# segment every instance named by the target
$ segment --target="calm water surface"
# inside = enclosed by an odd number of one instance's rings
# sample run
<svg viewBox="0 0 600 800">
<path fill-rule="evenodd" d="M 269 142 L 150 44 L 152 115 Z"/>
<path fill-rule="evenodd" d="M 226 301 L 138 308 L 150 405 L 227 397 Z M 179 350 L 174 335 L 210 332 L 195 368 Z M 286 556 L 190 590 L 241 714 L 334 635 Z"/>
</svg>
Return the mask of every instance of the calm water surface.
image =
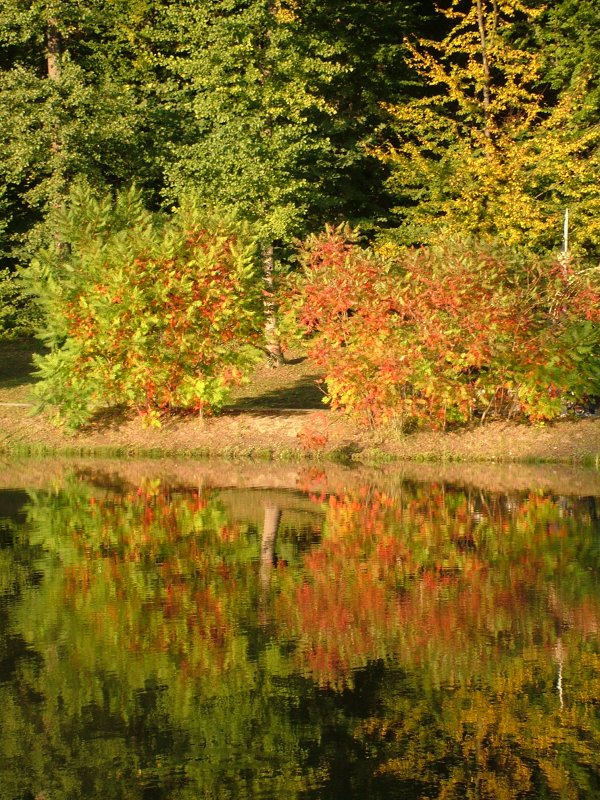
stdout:
<svg viewBox="0 0 600 800">
<path fill-rule="evenodd" d="M 487 492 L 470 486 L 388 481 L 385 486 L 351 473 L 334 478 L 309 468 L 289 488 L 237 488 L 151 479 L 131 480 L 76 470 L 51 486 L 0 490 L 0 799 L 7 800 L 265 798 L 370 798 L 491 798 L 600 798 L 600 505 L 595 497 L 554 496 L 541 491 Z"/>
</svg>

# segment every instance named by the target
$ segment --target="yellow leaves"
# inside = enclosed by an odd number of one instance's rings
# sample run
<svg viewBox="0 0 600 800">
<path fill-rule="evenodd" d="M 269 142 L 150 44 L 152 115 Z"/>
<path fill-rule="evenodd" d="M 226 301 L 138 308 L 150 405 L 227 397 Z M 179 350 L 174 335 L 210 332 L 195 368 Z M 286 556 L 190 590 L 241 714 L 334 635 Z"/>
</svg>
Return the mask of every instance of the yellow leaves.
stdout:
<svg viewBox="0 0 600 800">
<path fill-rule="evenodd" d="M 546 5 L 533 6 L 529 3 L 518 0 L 482 0 L 482 7 L 485 13 L 493 22 L 502 16 L 512 17 L 519 13 L 532 21 L 545 13 Z M 437 10 L 449 19 L 472 23 L 476 18 L 476 7 L 474 2 L 465 12 L 463 0 L 451 0 L 450 6 L 445 7 L 437 6 Z"/>
<path fill-rule="evenodd" d="M 383 242 L 374 244 L 374 252 L 381 258 L 385 260 L 390 260 L 396 258 L 400 255 L 401 248 L 396 243 L 390 242 Z M 398 299 L 402 302 L 401 298 Z"/>
<path fill-rule="evenodd" d="M 501 0 L 497 4 L 500 11 L 502 13 L 513 15 L 517 13 L 520 13 L 532 20 L 539 18 L 546 10 L 546 6 L 544 5 L 532 6 L 519 0 Z"/>
<path fill-rule="evenodd" d="M 478 4 L 473 0 L 467 12 L 459 11 L 456 2 L 448 9 L 440 9 L 443 14 L 455 21 L 455 25 L 447 36 L 440 42 L 422 39 L 417 47 L 407 43 L 413 66 L 430 85 L 443 87 L 443 102 L 452 101 L 458 104 L 457 116 L 478 120 L 482 127 L 492 125 L 502 128 L 500 117 L 510 114 L 511 124 L 524 117 L 526 125 L 540 113 L 540 99 L 528 88 L 540 75 L 541 55 L 514 47 L 510 42 L 510 33 L 516 12 L 532 17 L 534 12 L 522 3 L 481 3 L 482 19 L 478 18 Z M 431 105 L 440 104 L 440 95 L 428 100 Z M 491 74 L 501 75 L 500 80 L 491 80 Z"/>
<path fill-rule="evenodd" d="M 455 23 L 441 43 L 422 39 L 418 46 L 408 45 L 414 67 L 436 93 L 400 106 L 385 106 L 398 135 L 396 141 L 372 153 L 392 167 L 389 188 L 398 195 L 398 210 L 406 220 L 399 236 L 404 243 L 432 242 L 450 232 L 497 238 L 504 243 L 542 249 L 559 249 L 562 241 L 562 218 L 568 206 L 572 220 L 571 240 L 575 253 L 600 245 L 600 197 L 596 189 L 600 179 L 600 128 L 581 129 L 575 121 L 589 91 L 585 79 L 562 96 L 554 108 L 547 108 L 543 95 L 532 89 L 541 74 L 542 54 L 522 49 L 511 43 L 516 16 L 535 19 L 542 11 L 518 0 L 471 0 L 467 7 L 456 0 L 440 12 Z"/>
<path fill-rule="evenodd" d="M 298 0 L 286 0 L 286 3 L 281 0 L 275 0 L 272 11 L 274 18 L 281 24 L 289 24 L 294 22 L 297 20 Z"/>
</svg>

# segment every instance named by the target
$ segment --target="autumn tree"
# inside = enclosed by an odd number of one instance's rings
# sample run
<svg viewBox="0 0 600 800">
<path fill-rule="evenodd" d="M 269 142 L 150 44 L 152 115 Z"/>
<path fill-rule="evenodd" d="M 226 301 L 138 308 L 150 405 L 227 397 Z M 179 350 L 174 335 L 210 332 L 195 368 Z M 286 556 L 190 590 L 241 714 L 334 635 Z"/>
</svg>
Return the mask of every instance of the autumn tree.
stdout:
<svg viewBox="0 0 600 800">
<path fill-rule="evenodd" d="M 262 326 L 262 294 L 257 274 L 257 242 L 246 225 L 224 217 L 212 218 L 189 198 L 173 216 L 153 214 L 145 208 L 141 194 L 133 189 L 113 197 L 78 190 L 71 192 L 65 210 L 55 215 L 60 242 L 41 250 L 27 272 L 27 283 L 44 316 L 41 335 L 49 350 L 44 356 L 35 357 L 40 379 L 34 390 L 42 403 L 56 407 L 67 422 L 77 427 L 102 408 L 119 406 L 137 410 L 149 422 L 158 424 L 160 413 L 179 408 L 206 414 L 223 406 L 229 387 L 237 383 L 256 361 Z"/>
<path fill-rule="evenodd" d="M 471 0 L 467 5 L 455 0 L 441 10 L 450 29 L 442 41 L 422 40 L 411 46 L 413 66 L 432 90 L 404 105 L 387 106 L 397 132 L 395 142 L 378 153 L 391 167 L 390 189 L 395 193 L 402 222 L 393 236 L 401 243 L 432 242 L 443 231 L 499 238 L 503 243 L 524 245 L 536 249 L 558 248 L 562 239 L 562 216 L 569 207 L 573 224 L 571 241 L 576 250 L 592 253 L 600 244 L 596 187 L 600 168 L 598 127 L 572 124 L 586 100 L 590 79 L 583 71 L 557 97 L 547 98 L 543 92 L 544 54 L 529 41 L 523 46 L 523 31 L 530 32 L 543 23 L 542 9 L 535 3 L 481 0 Z"/>
<path fill-rule="evenodd" d="M 309 354 L 323 371 L 330 405 L 372 424 L 393 420 L 400 425 L 444 425 L 497 415 L 523 414 L 531 420 L 555 419 L 570 404 L 600 392 L 599 350 L 600 290 L 595 270 L 579 273 L 563 259 L 542 258 L 476 240 L 454 239 L 426 248 L 402 249 L 388 257 L 358 245 L 349 230 L 329 228 L 323 235 L 308 238 L 300 254 L 303 269 L 289 285 L 290 309 L 306 337 Z"/>
</svg>

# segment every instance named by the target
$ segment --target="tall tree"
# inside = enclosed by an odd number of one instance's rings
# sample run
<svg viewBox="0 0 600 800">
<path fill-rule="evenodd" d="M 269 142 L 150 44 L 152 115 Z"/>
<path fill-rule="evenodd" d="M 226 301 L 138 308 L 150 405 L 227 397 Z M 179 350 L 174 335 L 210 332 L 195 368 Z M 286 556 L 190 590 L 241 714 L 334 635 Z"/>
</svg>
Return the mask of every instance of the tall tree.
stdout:
<svg viewBox="0 0 600 800">
<path fill-rule="evenodd" d="M 75 0 L 25 0 L 21 3 L 0 0 L 0 124 L 5 132 L 4 159 L 0 168 L 8 220 L 1 249 L 2 257 L 23 262 L 45 235 L 41 227 L 49 208 L 59 204 L 68 184 L 83 179 L 93 185 L 118 185 L 134 181 L 154 192 L 160 187 L 160 141 L 170 137 L 165 128 L 165 118 L 157 113 L 156 81 L 151 62 L 152 42 L 144 37 L 153 4 L 142 0 L 93 0 L 83 6 Z"/>
<path fill-rule="evenodd" d="M 200 2 L 179 3 L 166 11 L 166 22 L 174 29 L 179 51 L 165 63 L 181 84 L 176 101 L 193 115 L 194 121 L 186 133 L 186 140 L 174 148 L 174 160 L 166 169 L 173 199 L 191 186 L 200 189 L 208 204 L 236 209 L 238 214 L 254 223 L 262 240 L 269 320 L 267 348 L 276 361 L 282 360 L 275 329 L 272 290 L 275 245 L 304 232 L 311 207 L 315 204 L 327 170 L 336 157 L 328 134 L 337 108 L 325 95 L 325 88 L 343 69 L 338 45 L 305 25 L 302 5 L 294 0 L 254 0 L 245 3 L 226 0 L 204 0 Z"/>
<path fill-rule="evenodd" d="M 208 202 L 236 207 L 240 213 L 254 220 L 263 231 L 265 242 L 284 239 L 301 230 L 311 203 L 319 189 L 327 158 L 332 156 L 327 127 L 336 107 L 325 99 L 324 87 L 342 70 L 336 45 L 319 38 L 305 26 L 297 3 L 282 4 L 277 0 L 254 0 L 248 3 L 205 0 L 199 3 L 178 4 L 167 11 L 179 42 L 178 53 L 166 63 L 181 82 L 177 101 L 192 111 L 195 125 L 187 133 L 186 142 L 174 148 L 175 163 L 167 169 L 173 197 L 190 185 L 202 188 Z"/>
<path fill-rule="evenodd" d="M 0 335 L 12 334 L 31 325 L 29 307 L 15 279 L 15 268 L 27 264 L 33 252 L 53 236 L 48 213 L 61 205 L 70 185 L 83 182 L 96 187 L 118 187 L 133 182 L 145 189 L 153 203 L 159 202 L 163 168 L 161 158 L 168 144 L 184 126 L 176 109 L 165 102 L 169 90 L 156 60 L 156 49 L 167 52 L 169 46 L 151 24 L 160 0 L 93 0 L 83 5 L 75 0 L 24 0 L 18 3 L 0 0 L 0 124 L 3 130 L 3 159 L 0 169 L 2 223 L 0 223 Z"/>
<path fill-rule="evenodd" d="M 372 155 L 372 146 L 392 133 L 387 126 L 387 116 L 381 104 L 402 104 L 421 82 L 408 65 L 407 36 L 427 35 L 435 21 L 434 4 L 428 0 L 399 2 L 392 0 L 351 0 L 345 3 L 338 0 L 315 0 L 311 3 L 304 1 L 305 22 L 321 36 L 326 36 L 340 48 L 340 57 L 345 69 L 335 76 L 325 91 L 337 109 L 329 135 L 337 158 L 328 165 L 319 202 L 320 223 L 346 220 L 366 231 L 389 224 L 392 198 L 384 185 L 388 169 Z"/>
<path fill-rule="evenodd" d="M 403 243 L 432 241 L 443 231 L 493 236 L 511 244 L 522 244 L 538 249 L 557 247 L 562 240 L 562 217 L 566 207 L 574 208 L 577 221 L 573 243 L 588 254 L 600 247 L 596 183 L 600 174 L 599 150 L 600 134 L 596 127 L 572 125 L 590 89 L 584 75 L 559 95 L 546 96 L 543 90 L 544 54 L 530 44 L 536 24 L 543 24 L 542 10 L 535 3 L 503 0 L 454 0 L 442 10 L 450 29 L 442 41 L 422 40 L 412 48 L 413 65 L 431 87 L 430 93 L 405 105 L 392 105 L 388 109 L 396 127 L 396 142 L 380 155 L 392 168 L 390 187 L 395 193 L 403 220 L 396 237 Z"/>
</svg>

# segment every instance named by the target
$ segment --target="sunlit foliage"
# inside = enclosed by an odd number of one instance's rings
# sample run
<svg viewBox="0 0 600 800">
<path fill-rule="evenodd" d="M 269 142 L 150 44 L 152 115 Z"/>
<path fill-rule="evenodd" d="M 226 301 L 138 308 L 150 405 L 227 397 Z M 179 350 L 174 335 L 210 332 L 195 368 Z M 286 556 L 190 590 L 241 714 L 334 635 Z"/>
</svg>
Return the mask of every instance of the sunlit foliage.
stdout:
<svg viewBox="0 0 600 800">
<path fill-rule="evenodd" d="M 560 260 L 547 262 L 526 253 L 485 245 L 475 240 L 453 240 L 425 249 L 380 248 L 378 254 L 357 245 L 350 230 L 328 228 L 322 236 L 309 238 L 302 251 L 303 273 L 296 278 L 291 294 L 293 311 L 307 338 L 309 353 L 324 371 L 330 404 L 370 422 L 396 420 L 402 425 L 460 423 L 491 414 L 510 416 L 522 414 L 533 420 L 552 419 L 565 410 L 566 404 L 600 392 L 599 352 L 600 288 L 594 273 L 576 271 L 572 265 Z"/>
<path fill-rule="evenodd" d="M 579 254 L 595 255 L 600 245 L 598 179 L 600 173 L 598 125 L 583 113 L 589 98 L 591 72 L 581 69 L 557 99 L 544 92 L 544 52 L 523 42 L 523 30 L 532 31 L 544 10 L 538 3 L 471 0 L 465 4 L 455 0 L 440 7 L 450 29 L 442 41 L 422 40 L 412 47 L 412 60 L 429 90 L 411 102 L 387 107 L 395 125 L 397 140 L 378 154 L 393 167 L 389 186 L 398 199 L 398 211 L 403 221 L 397 232 L 389 231 L 389 236 L 407 244 L 440 241 L 448 232 L 495 238 L 507 244 L 527 246 L 537 251 L 558 250 L 562 243 L 564 212 L 569 207 L 571 215 L 570 245 Z"/>
<path fill-rule="evenodd" d="M 84 423 L 99 409 L 121 406 L 136 411 L 156 423 L 161 411 L 180 408 L 209 413 L 223 404 L 229 387 L 239 381 L 258 358 L 262 321 L 262 287 L 257 275 L 257 244 L 248 228 L 220 215 L 219 219 L 199 210 L 190 197 L 168 221 L 145 210 L 140 194 L 134 190 L 119 194 L 115 200 L 75 190 L 64 213 L 58 216 L 61 243 L 42 251 L 28 272 L 28 284 L 43 312 L 43 338 L 51 351 L 36 360 L 40 379 L 35 391 L 42 401 L 56 406 L 67 421 L 74 426 Z"/>
</svg>

